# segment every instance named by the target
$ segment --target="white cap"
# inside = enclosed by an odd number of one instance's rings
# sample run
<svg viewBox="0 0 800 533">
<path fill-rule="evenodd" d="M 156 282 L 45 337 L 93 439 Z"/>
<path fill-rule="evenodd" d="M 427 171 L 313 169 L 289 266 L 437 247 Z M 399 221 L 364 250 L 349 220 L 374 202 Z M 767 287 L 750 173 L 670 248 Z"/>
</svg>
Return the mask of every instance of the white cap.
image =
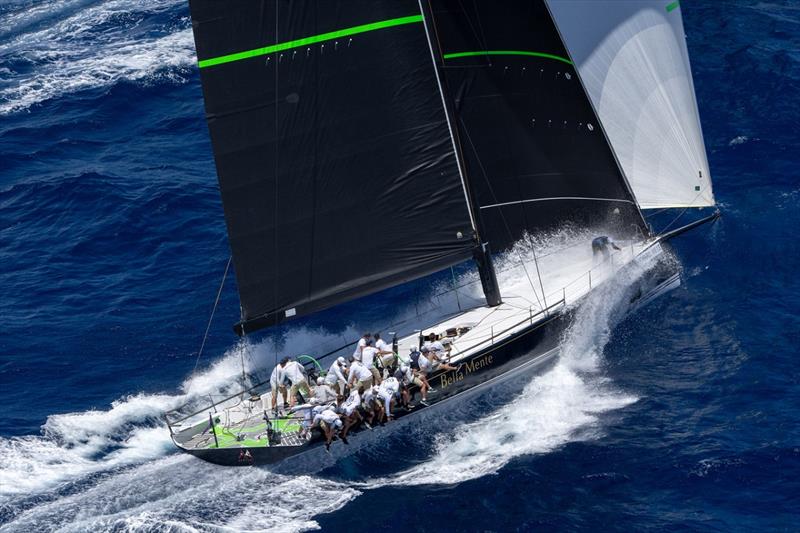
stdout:
<svg viewBox="0 0 800 533">
<path fill-rule="evenodd" d="M 325 381 L 323 377 L 318 377 L 316 381 L 317 385 L 321 385 L 324 384 Z"/>
<path fill-rule="evenodd" d="M 347 362 L 345 358 L 340 356 L 337 360 L 340 364 L 346 364 L 346 362 Z"/>
<path fill-rule="evenodd" d="M 400 368 L 401 372 L 405 373 L 406 372 L 410 369 L 409 368 L 407 365 L 401 365 Z"/>
</svg>

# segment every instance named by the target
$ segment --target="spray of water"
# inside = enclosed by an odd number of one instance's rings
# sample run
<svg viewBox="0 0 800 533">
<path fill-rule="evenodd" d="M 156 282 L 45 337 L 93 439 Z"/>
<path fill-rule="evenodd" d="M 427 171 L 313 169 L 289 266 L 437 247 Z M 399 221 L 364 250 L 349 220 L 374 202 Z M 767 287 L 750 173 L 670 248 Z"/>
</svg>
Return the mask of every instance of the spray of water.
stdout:
<svg viewBox="0 0 800 533">
<path fill-rule="evenodd" d="M 574 322 L 563 338 L 560 359 L 553 369 L 533 379 L 518 395 L 493 412 L 452 431 L 434 436 L 434 450 L 429 460 L 393 475 L 354 484 L 278 474 L 264 469 L 225 469 L 176 454 L 164 456 L 173 447 L 158 415 L 192 398 L 229 391 L 240 372 L 243 354 L 247 370 L 272 365 L 277 343 L 272 338 L 253 346 L 237 344 L 210 367 L 184 382 L 178 395 L 136 395 L 114 402 L 109 410 L 50 416 L 43 428 L 44 435 L 0 439 L 0 502 L 5 508 L 6 530 L 56 529 L 74 531 L 101 529 L 144 530 L 307 530 L 317 526 L 313 516 L 341 508 L 363 491 L 390 485 L 453 484 L 497 473 L 508 463 L 522 456 L 549 452 L 570 441 L 592 439 L 602 435 L 602 414 L 635 402 L 637 397 L 616 389 L 601 373 L 603 348 L 628 296 L 628 290 L 648 265 L 643 265 L 600 286 L 574 310 Z M 337 333 L 300 328 L 285 331 L 277 344 L 281 350 L 311 351 L 320 345 L 357 337 L 360 331 L 352 327 Z M 528 283 L 524 273 L 516 272 L 505 283 Z M 563 250 L 569 239 L 554 244 L 553 248 Z"/>
<path fill-rule="evenodd" d="M 450 435 L 441 435 L 437 438 L 436 451 L 430 460 L 392 476 L 367 482 L 362 486 L 369 488 L 390 485 L 446 484 L 458 483 L 496 473 L 510 461 L 521 456 L 549 452 L 568 442 L 597 438 L 602 434 L 601 417 L 603 413 L 624 407 L 638 401 L 635 396 L 615 388 L 601 373 L 602 353 L 610 338 L 612 328 L 625 311 L 624 303 L 630 296 L 629 290 L 652 264 L 639 264 L 594 290 L 576 309 L 572 323 L 562 338 L 560 359 L 552 370 L 533 379 L 516 398 L 491 414 L 460 428 Z"/>
</svg>

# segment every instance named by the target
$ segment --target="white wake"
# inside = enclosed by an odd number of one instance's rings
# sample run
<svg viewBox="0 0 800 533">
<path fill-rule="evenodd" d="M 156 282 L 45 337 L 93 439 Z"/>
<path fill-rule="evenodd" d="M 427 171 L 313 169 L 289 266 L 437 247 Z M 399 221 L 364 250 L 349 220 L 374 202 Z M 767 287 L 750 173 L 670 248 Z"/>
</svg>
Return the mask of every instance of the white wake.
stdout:
<svg viewBox="0 0 800 533">
<path fill-rule="evenodd" d="M 247 369 L 268 367 L 283 353 L 314 352 L 316 348 L 359 336 L 354 326 L 336 333 L 298 328 L 287 331 L 277 343 L 269 340 L 255 346 L 234 345 L 225 356 L 184 383 L 181 395 L 139 394 L 114 402 L 110 409 L 50 416 L 40 436 L 0 438 L 0 507 L 16 508 L 0 531 L 59 529 L 69 531 L 118 529 L 143 530 L 299 531 L 318 527 L 313 517 L 340 509 L 364 491 L 389 486 L 460 483 L 500 472 L 508 463 L 522 457 L 551 452 L 566 443 L 599 438 L 603 433 L 602 414 L 634 403 L 638 398 L 615 387 L 602 373 L 603 353 L 628 291 L 644 268 L 595 289 L 576 311 L 574 321 L 563 339 L 560 358 L 553 369 L 533 379 L 517 396 L 498 409 L 452 431 L 428 433 L 435 441 L 431 457 L 418 465 L 389 476 L 350 484 L 309 476 L 288 476 L 258 468 L 222 468 L 174 452 L 160 414 L 188 400 L 208 394 L 223 394 L 235 388 L 243 359 Z"/>
</svg>

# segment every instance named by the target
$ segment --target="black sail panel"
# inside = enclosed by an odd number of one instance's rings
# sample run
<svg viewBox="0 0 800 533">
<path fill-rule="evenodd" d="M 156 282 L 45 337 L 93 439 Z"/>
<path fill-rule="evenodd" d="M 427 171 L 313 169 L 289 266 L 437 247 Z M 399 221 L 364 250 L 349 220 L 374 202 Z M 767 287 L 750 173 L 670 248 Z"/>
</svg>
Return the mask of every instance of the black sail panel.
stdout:
<svg viewBox="0 0 800 533">
<path fill-rule="evenodd" d="M 623 237 L 646 229 L 639 210 L 543 1 L 501 0 L 489 2 L 462 2 L 458 0 L 431 0 L 432 24 L 441 48 L 446 91 L 453 100 L 466 171 L 478 203 L 483 224 L 483 236 L 496 250 L 509 247 L 526 232 L 535 233 L 556 229 L 566 225 L 603 228 Z"/>
<path fill-rule="evenodd" d="M 474 247 L 473 232 L 417 1 L 269 1 L 243 1 L 191 0 L 190 4 L 208 120 L 240 295 L 243 320 L 236 331 L 244 333 L 419 277 L 470 258 Z"/>
</svg>

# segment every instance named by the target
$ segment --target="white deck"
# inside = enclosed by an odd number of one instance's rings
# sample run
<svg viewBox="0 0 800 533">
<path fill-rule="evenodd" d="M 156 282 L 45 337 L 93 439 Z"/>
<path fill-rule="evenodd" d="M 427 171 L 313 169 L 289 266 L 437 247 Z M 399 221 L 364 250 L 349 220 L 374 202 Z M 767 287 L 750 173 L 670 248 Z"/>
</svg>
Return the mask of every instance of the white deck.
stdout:
<svg viewBox="0 0 800 533">
<path fill-rule="evenodd" d="M 421 334 L 442 333 L 447 329 L 466 325 L 472 329 L 452 342 L 451 361 L 463 360 L 489 345 L 501 341 L 544 317 L 546 308 L 552 313 L 575 304 L 592 290 L 615 275 L 617 271 L 637 258 L 650 260 L 663 252 L 660 244 L 649 241 L 635 243 L 631 242 L 617 242 L 622 250 L 613 252 L 608 260 L 593 257 L 590 242 L 575 243 L 550 254 L 538 258 L 541 284 L 534 261 L 525 261 L 525 266 L 513 267 L 498 275 L 503 301 L 501 305 L 491 308 L 485 306 L 474 308 L 447 320 L 423 329 Z M 400 339 L 398 351 L 402 359 L 406 359 L 412 347 L 418 346 L 419 340 L 418 333 Z M 509 262 L 517 258 L 509 256 Z"/>
</svg>

